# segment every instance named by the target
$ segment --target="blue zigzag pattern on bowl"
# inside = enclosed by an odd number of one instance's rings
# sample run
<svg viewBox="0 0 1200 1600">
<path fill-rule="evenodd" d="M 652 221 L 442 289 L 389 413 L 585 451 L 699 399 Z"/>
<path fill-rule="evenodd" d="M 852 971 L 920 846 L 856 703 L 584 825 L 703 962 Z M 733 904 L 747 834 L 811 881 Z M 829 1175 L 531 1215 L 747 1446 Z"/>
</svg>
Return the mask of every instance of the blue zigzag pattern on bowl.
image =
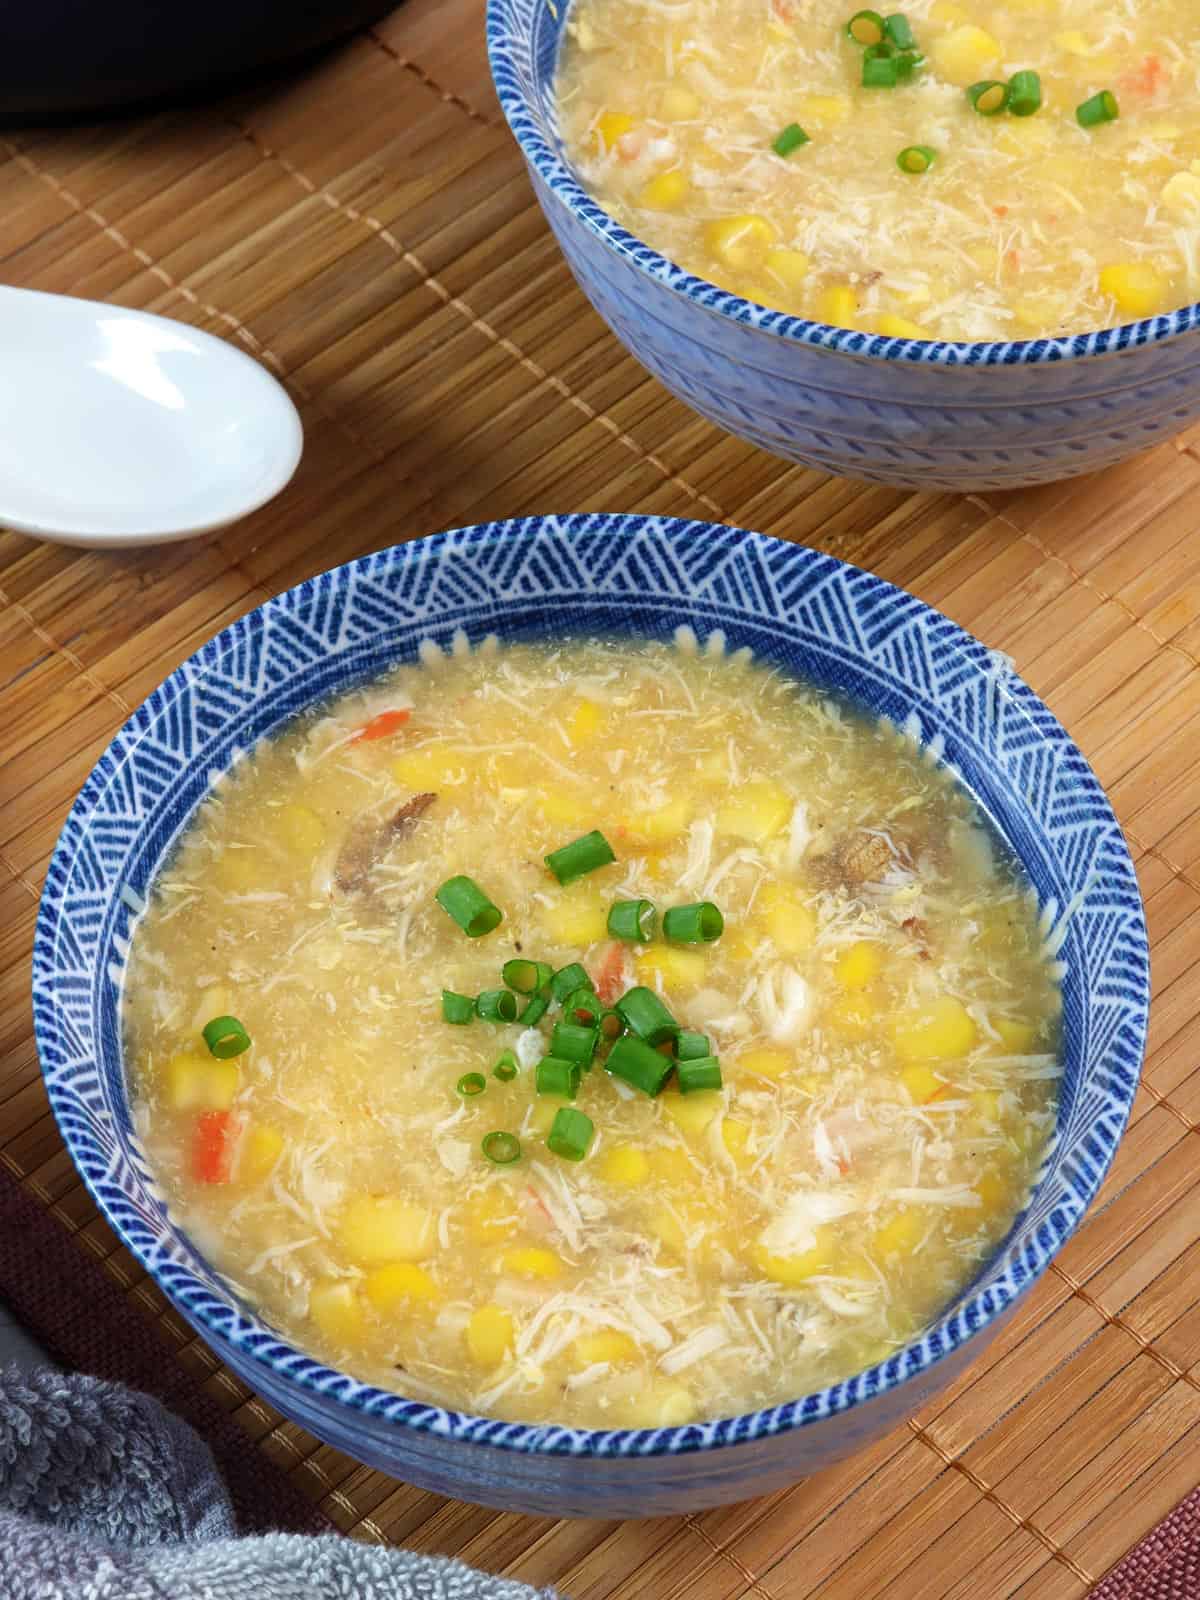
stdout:
<svg viewBox="0 0 1200 1600">
<path fill-rule="evenodd" d="M 1008 1308 L 1077 1224 L 1111 1161 L 1134 1094 L 1146 1029 L 1148 955 L 1137 883 L 1118 826 L 1091 771 L 1052 715 L 1001 658 L 915 599 L 872 576 L 813 551 L 723 526 L 598 514 L 483 525 L 383 551 L 304 583 L 232 625 L 174 673 L 125 724 L 84 785 L 50 864 L 34 949 L 34 1002 L 38 1042 L 52 1105 L 75 1161 L 114 1226 L 170 1296 L 218 1345 L 251 1364 L 255 1384 L 319 1430 L 355 1447 L 340 1407 L 448 1440 L 476 1440 L 535 1455 L 658 1456 L 765 1438 L 842 1412 L 847 1439 L 855 1437 L 854 1407 L 929 1369 Z M 157 867 L 212 779 L 254 741 L 321 694 L 376 673 L 429 640 L 446 649 L 459 640 L 593 629 L 668 636 L 684 623 L 856 697 L 921 738 L 931 757 L 949 760 L 1000 824 L 1038 885 L 1048 937 L 1066 906 L 1074 907 L 1064 935 L 1067 1064 L 1057 1145 L 1028 1212 L 972 1290 L 923 1338 L 886 1364 L 789 1405 L 692 1427 L 606 1432 L 537 1427 L 461 1415 L 371 1388 L 306 1357 L 252 1317 L 173 1226 L 131 1127 L 124 1094 L 116 1007 L 121 969 L 137 908 Z M 895 1397 L 894 1417 L 903 1416 L 912 1388 Z"/>
</svg>

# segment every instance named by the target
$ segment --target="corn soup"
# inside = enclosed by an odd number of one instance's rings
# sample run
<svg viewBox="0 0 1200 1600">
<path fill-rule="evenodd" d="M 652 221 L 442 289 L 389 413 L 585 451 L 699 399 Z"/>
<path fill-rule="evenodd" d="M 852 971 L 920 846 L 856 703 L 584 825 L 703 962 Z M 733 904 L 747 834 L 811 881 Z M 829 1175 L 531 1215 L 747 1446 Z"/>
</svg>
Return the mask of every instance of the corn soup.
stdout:
<svg viewBox="0 0 1200 1600">
<path fill-rule="evenodd" d="M 902 13 L 885 15 L 826 0 L 574 0 L 565 32 L 558 79 L 559 121 L 569 156 L 600 203 L 629 230 L 691 272 L 761 304 L 843 327 L 905 337 L 954 340 L 1026 339 L 1099 329 L 1176 308 L 1200 297 L 1200 6 L 1154 0 L 1015 0 L 992 6 L 966 0 L 912 0 Z"/>
<path fill-rule="evenodd" d="M 175 1213 L 218 1267 L 289 1338 L 367 1381 L 476 1413 L 593 1426 L 678 1424 L 780 1402 L 878 1361 L 904 1344 L 968 1283 L 1023 1206 L 1054 1127 L 1060 989 L 1039 933 L 1034 896 L 966 793 L 900 734 L 741 654 L 702 653 L 684 630 L 674 646 L 594 641 L 484 649 L 405 668 L 312 710 L 240 760 L 205 799 L 158 878 L 133 940 L 123 1012 L 137 1127 Z"/>
</svg>

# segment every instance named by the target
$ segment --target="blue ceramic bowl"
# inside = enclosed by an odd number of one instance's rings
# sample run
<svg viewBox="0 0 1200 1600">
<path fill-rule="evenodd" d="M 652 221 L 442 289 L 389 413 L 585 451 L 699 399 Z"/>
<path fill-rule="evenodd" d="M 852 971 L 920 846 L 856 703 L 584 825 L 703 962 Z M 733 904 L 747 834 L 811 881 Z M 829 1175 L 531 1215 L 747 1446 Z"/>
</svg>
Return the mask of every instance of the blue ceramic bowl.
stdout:
<svg viewBox="0 0 1200 1600">
<path fill-rule="evenodd" d="M 590 199 L 565 154 L 555 115 L 553 80 L 567 0 L 488 0 L 487 31 L 492 73 L 505 115 L 527 161 L 535 193 L 581 287 L 620 339 L 668 389 L 713 422 L 781 456 L 839 474 L 909 487 L 978 491 L 1055 480 L 1111 464 L 1177 432 L 1200 416 L 1200 305 L 1101 332 L 1051 340 L 961 343 L 917 341 L 844 330 L 766 309 L 690 275 L 628 233 Z"/>
<path fill-rule="evenodd" d="M 67 820 L 50 866 L 35 939 L 34 995 L 37 1038 L 50 1099 L 74 1161 L 114 1229 L 218 1355 L 286 1415 L 345 1452 L 401 1478 L 466 1499 L 523 1511 L 610 1517 L 680 1512 L 763 1493 L 819 1469 L 889 1429 L 949 1382 L 977 1354 L 1079 1222 L 1110 1164 L 1134 1094 L 1147 1024 L 1148 960 L 1141 901 L 1122 835 L 1096 779 L 1057 721 L 1000 657 L 911 596 L 823 554 L 728 527 L 640 517 L 587 515 L 492 524 L 436 536 L 371 555 L 307 582 L 240 619 L 179 668 L 132 717 L 97 763 Z M 287 1342 L 230 1291 L 169 1215 L 131 1127 L 118 1010 L 128 940 L 153 878 L 216 775 L 242 751 L 310 703 L 431 648 L 464 648 L 493 632 L 506 639 L 598 632 L 667 638 L 682 624 L 840 692 L 899 725 L 961 775 L 1021 857 L 1040 896 L 1045 934 L 1065 966 L 1065 1071 L 1056 1142 L 1029 1209 L 968 1292 L 903 1353 L 849 1380 L 767 1410 L 699 1425 L 643 1431 L 592 1431 L 499 1422 L 407 1400 L 327 1368 Z"/>
</svg>

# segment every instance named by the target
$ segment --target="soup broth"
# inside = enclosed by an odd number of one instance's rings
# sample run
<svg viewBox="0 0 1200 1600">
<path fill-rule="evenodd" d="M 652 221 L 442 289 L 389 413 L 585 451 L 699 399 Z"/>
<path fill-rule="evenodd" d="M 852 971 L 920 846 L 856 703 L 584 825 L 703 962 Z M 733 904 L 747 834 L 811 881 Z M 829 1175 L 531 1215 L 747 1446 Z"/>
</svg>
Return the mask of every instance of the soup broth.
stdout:
<svg viewBox="0 0 1200 1600">
<path fill-rule="evenodd" d="M 491 649 L 407 668 L 317 708 L 247 755 L 211 790 L 157 880 L 130 951 L 124 1016 L 137 1126 L 175 1212 L 215 1263 L 291 1339 L 370 1382 L 474 1412 L 599 1427 L 670 1424 L 778 1403 L 882 1359 L 912 1337 L 976 1272 L 1024 1204 L 1054 1125 L 1060 990 L 1040 942 L 1034 897 L 965 792 L 897 732 L 744 657 L 698 653 L 686 634 L 680 647 L 588 641 Z M 671 1077 L 653 1094 L 610 1072 L 608 1023 L 573 1099 L 537 1088 L 556 1027 L 587 1016 L 552 1003 L 539 1021 L 447 1020 L 459 998 L 500 990 L 506 961 L 584 967 L 601 1013 L 635 989 L 669 1012 L 719 1085 L 682 1091 L 684 1039 L 638 1043 Z M 466 875 L 503 914 L 495 930 L 470 938 L 434 897 L 447 880 Z M 616 858 L 561 885 L 543 858 L 596 829 Z M 649 942 L 609 934 L 611 906 L 644 899 L 657 909 Z M 724 932 L 707 942 L 681 937 L 666 908 L 716 904 Z M 582 1155 L 553 1136 L 567 1110 L 593 1125 Z"/>
</svg>

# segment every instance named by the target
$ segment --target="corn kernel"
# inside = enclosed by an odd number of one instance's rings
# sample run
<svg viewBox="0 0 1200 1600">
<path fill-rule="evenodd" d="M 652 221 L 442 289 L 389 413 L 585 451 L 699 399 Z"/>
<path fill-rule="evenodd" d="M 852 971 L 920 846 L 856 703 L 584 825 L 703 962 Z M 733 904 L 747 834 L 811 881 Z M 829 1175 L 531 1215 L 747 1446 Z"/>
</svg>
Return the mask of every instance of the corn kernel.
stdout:
<svg viewBox="0 0 1200 1600">
<path fill-rule="evenodd" d="M 682 1254 L 686 1247 L 686 1236 L 682 1223 L 673 1211 L 664 1207 L 654 1212 L 649 1219 L 649 1230 L 653 1236 L 669 1249 L 678 1254 Z"/>
<path fill-rule="evenodd" d="M 183 1053 L 171 1058 L 166 1067 L 167 1091 L 172 1107 L 177 1110 L 203 1109 L 226 1110 L 231 1106 L 240 1085 L 240 1070 L 235 1060 L 223 1060 L 192 1053 Z"/>
<path fill-rule="evenodd" d="M 773 249 L 767 255 L 764 264 L 765 271 L 771 277 L 786 291 L 795 291 L 801 287 L 809 271 L 810 263 L 808 256 L 802 252 L 791 249 Z"/>
<path fill-rule="evenodd" d="M 337 1244 L 348 1259 L 359 1265 L 368 1266 L 395 1261 L 421 1261 L 433 1252 L 435 1240 L 432 1214 L 426 1207 L 391 1196 L 360 1195 L 350 1200 L 342 1212 L 335 1234 Z"/>
<path fill-rule="evenodd" d="M 554 825 L 585 830 L 590 827 L 594 819 L 594 812 L 582 797 L 560 789 L 554 789 L 539 795 L 538 800 L 539 808 L 545 820 Z"/>
<path fill-rule="evenodd" d="M 824 288 L 816 299 L 813 314 L 816 319 L 836 327 L 853 328 L 858 309 L 858 296 L 850 285 L 836 284 Z"/>
<path fill-rule="evenodd" d="M 355 1285 L 344 1280 L 321 1280 L 314 1284 L 310 1292 L 308 1315 L 323 1336 L 337 1345 L 350 1346 L 360 1342 L 364 1328 L 364 1313 Z"/>
<path fill-rule="evenodd" d="M 848 120 L 851 110 L 851 102 L 847 96 L 832 96 L 810 95 L 801 98 L 797 106 L 797 117 L 805 128 L 811 127 L 824 128 L 839 125 Z"/>
<path fill-rule="evenodd" d="M 633 116 L 626 113 L 606 111 L 598 117 L 593 129 L 593 134 L 596 147 L 601 154 L 611 151 L 622 136 L 633 128 L 635 124 Z"/>
<path fill-rule="evenodd" d="M 720 1089 L 696 1091 L 685 1096 L 676 1091 L 668 1091 L 659 1098 L 664 1114 L 685 1134 L 698 1135 L 706 1129 L 724 1103 L 724 1095 Z"/>
<path fill-rule="evenodd" d="M 529 1113 L 529 1127 L 532 1132 L 543 1135 L 549 1133 L 559 1109 L 571 1104 L 570 1100 L 562 1096 L 544 1094 L 536 1096 Z"/>
<path fill-rule="evenodd" d="M 620 1187 L 635 1187 L 645 1182 L 650 1177 L 650 1164 L 646 1153 L 636 1146 L 618 1145 L 609 1148 L 605 1151 L 599 1164 L 599 1174 L 605 1181 Z"/>
<path fill-rule="evenodd" d="M 272 1171 L 282 1152 L 284 1142 L 282 1133 L 274 1127 L 264 1124 L 253 1124 L 244 1135 L 238 1156 L 237 1177 L 240 1182 L 259 1182 Z"/>
<path fill-rule="evenodd" d="M 411 1262 L 397 1262 L 372 1270 L 364 1280 L 364 1293 L 378 1311 L 388 1312 L 410 1302 L 426 1302 L 439 1298 L 439 1290 L 433 1278 L 420 1266 Z"/>
<path fill-rule="evenodd" d="M 780 884 L 769 884 L 760 892 L 755 908 L 765 930 L 780 953 L 787 955 L 798 955 L 809 951 L 815 939 L 817 924 L 815 914 L 799 899 L 794 891 Z"/>
<path fill-rule="evenodd" d="M 695 990 L 703 984 L 707 969 L 707 961 L 702 951 L 662 945 L 650 945 L 639 951 L 634 959 L 639 982 L 653 988 L 657 979 L 661 979 L 664 989 L 673 992 Z"/>
<path fill-rule="evenodd" d="M 1151 315 L 1161 308 L 1167 292 L 1167 280 L 1153 263 L 1143 260 L 1134 260 L 1111 264 L 1102 269 L 1099 276 L 1099 286 L 1102 293 L 1111 297 L 1122 315 L 1138 318 Z"/>
<path fill-rule="evenodd" d="M 677 1147 L 659 1147 L 652 1150 L 649 1155 L 650 1166 L 655 1176 L 675 1186 L 690 1185 L 695 1182 L 696 1168 L 684 1149 Z"/>
<path fill-rule="evenodd" d="M 748 213 L 721 218 L 708 223 L 704 230 L 704 239 L 709 252 L 725 265 L 737 271 L 751 270 L 759 265 L 778 237 L 777 231 L 767 219 L 758 214 Z"/>
<path fill-rule="evenodd" d="M 627 1427 L 650 1428 L 684 1425 L 692 1420 L 697 1412 L 697 1405 L 691 1392 L 681 1384 L 666 1382 L 650 1385 L 622 1404 L 619 1421 Z"/>
<path fill-rule="evenodd" d="M 913 339 L 932 340 L 937 336 L 921 325 L 903 317 L 890 313 L 881 313 L 875 319 L 875 331 L 883 336 Z"/>
<path fill-rule="evenodd" d="M 744 928 L 737 928 L 732 933 L 726 932 L 722 938 L 721 949 L 727 957 L 740 965 L 752 964 L 757 955 L 758 943 Z"/>
<path fill-rule="evenodd" d="M 578 885 L 570 888 L 554 903 L 541 909 L 540 920 L 548 938 L 569 946 L 586 946 L 605 938 L 607 930 L 607 907 L 599 891 L 588 885 Z"/>
<path fill-rule="evenodd" d="M 686 121 L 699 116 L 701 105 L 699 97 L 689 89 L 681 85 L 671 84 L 664 91 L 660 100 L 659 111 L 660 118 L 665 121 Z"/>
<path fill-rule="evenodd" d="M 975 1192 L 979 1195 L 983 1209 L 989 1212 L 1001 1212 L 1009 1208 L 1011 1203 L 1009 1187 L 996 1172 L 984 1172 L 974 1184 Z"/>
<path fill-rule="evenodd" d="M 318 852 L 324 843 L 326 835 L 325 827 L 319 816 L 311 808 L 301 804 L 289 804 L 280 808 L 275 817 L 275 824 L 281 838 L 289 850 L 302 857 L 310 857 Z"/>
<path fill-rule="evenodd" d="M 985 69 L 998 61 L 1002 53 L 1002 46 L 991 34 L 972 24 L 964 23 L 933 40 L 929 51 L 934 67 L 940 76 L 955 85 L 965 88 L 986 75 Z"/>
<path fill-rule="evenodd" d="M 945 1086 L 926 1062 L 917 1062 L 903 1068 L 900 1074 L 900 1079 L 914 1103 L 923 1104 L 935 1098 Z"/>
<path fill-rule="evenodd" d="M 749 1124 L 737 1118 L 726 1116 L 721 1124 L 721 1135 L 724 1148 L 737 1166 L 742 1167 L 748 1166 L 753 1159 L 749 1146 L 752 1130 Z"/>
<path fill-rule="evenodd" d="M 945 25 L 963 24 L 970 21 L 970 14 L 954 0 L 936 0 L 930 11 L 931 21 Z"/>
<path fill-rule="evenodd" d="M 790 1071 L 794 1064 L 793 1057 L 789 1052 L 769 1046 L 761 1046 L 745 1051 L 738 1056 L 735 1065 L 740 1069 L 771 1080 L 778 1080 Z"/>
<path fill-rule="evenodd" d="M 893 1039 L 897 1056 L 903 1063 L 910 1063 L 958 1058 L 967 1054 L 977 1042 L 976 1024 L 960 1002 L 950 997 L 943 996 L 937 1000 L 902 1011 L 893 1022 Z"/>
<path fill-rule="evenodd" d="M 1081 30 L 1066 30 L 1053 35 L 1053 42 L 1060 49 L 1069 54 L 1086 57 L 1091 54 L 1094 47 L 1092 43 Z"/>
<path fill-rule="evenodd" d="M 1200 211 L 1200 178 L 1191 172 L 1176 172 L 1163 186 L 1160 196 L 1162 204 L 1175 215 L 1194 220 Z"/>
<path fill-rule="evenodd" d="M 467 1232 L 472 1239 L 481 1243 L 488 1243 L 512 1236 L 518 1229 L 520 1222 L 518 1210 L 507 1192 L 498 1187 L 486 1191 L 470 1203 L 464 1220 Z"/>
<path fill-rule="evenodd" d="M 638 205 L 645 209 L 667 211 L 676 209 L 682 204 L 689 190 L 688 180 L 681 170 L 675 169 L 657 175 L 644 186 L 638 198 Z"/>
<path fill-rule="evenodd" d="M 542 1247 L 528 1246 L 507 1250 L 502 1254 L 501 1263 L 504 1270 L 522 1278 L 549 1280 L 562 1275 L 563 1261 L 553 1252 Z"/>
<path fill-rule="evenodd" d="M 613 1329 L 602 1329 L 581 1336 L 575 1340 L 573 1348 L 573 1361 L 578 1371 L 601 1362 L 615 1366 L 631 1364 L 638 1359 L 640 1352 L 636 1342 L 626 1333 Z"/>
<path fill-rule="evenodd" d="M 765 844 L 787 825 L 793 810 L 793 799 L 784 788 L 770 780 L 760 780 L 744 784 L 718 811 L 716 822 L 718 831 L 740 837 L 752 843 Z"/>
<path fill-rule="evenodd" d="M 835 964 L 834 975 L 837 982 L 845 989 L 854 990 L 865 988 L 879 975 L 883 964 L 883 952 L 877 943 L 866 940 L 859 940 L 841 951 Z"/>
<path fill-rule="evenodd" d="M 759 1241 L 753 1248 L 752 1254 L 755 1264 L 763 1275 L 775 1282 L 789 1286 L 799 1285 L 815 1275 L 829 1270 L 830 1252 L 823 1242 L 806 1251 L 793 1255 L 781 1255 L 773 1253 Z"/>
<path fill-rule="evenodd" d="M 579 699 L 565 719 L 564 729 L 572 744 L 576 747 L 592 742 L 601 730 L 604 720 L 602 709 L 593 701 L 586 699 Z"/>
<path fill-rule="evenodd" d="M 465 764 L 461 752 L 452 752 L 447 745 L 430 744 L 412 749 L 393 758 L 389 763 L 389 771 L 396 781 L 406 788 L 423 791 L 463 781 Z"/>
<path fill-rule="evenodd" d="M 1000 1097 L 998 1092 L 993 1090 L 979 1090 L 973 1092 L 970 1097 L 974 1111 L 980 1120 L 986 1123 L 994 1123 L 1000 1116 Z"/>
<path fill-rule="evenodd" d="M 684 833 L 693 816 L 693 807 L 685 795 L 679 795 L 666 804 L 629 820 L 627 824 L 627 831 L 637 843 L 656 844 L 676 839 Z"/>
<path fill-rule="evenodd" d="M 872 1247 L 878 1255 L 889 1256 L 913 1251 L 925 1233 L 925 1221 L 921 1213 L 914 1209 L 908 1209 L 897 1213 L 892 1219 L 876 1230 L 872 1237 Z"/>
<path fill-rule="evenodd" d="M 1034 1026 L 1028 1022 L 1002 1017 L 992 1017 L 991 1022 L 1000 1039 L 1006 1053 L 1017 1055 L 1029 1053 L 1032 1048 L 1036 1034 Z"/>
<path fill-rule="evenodd" d="M 478 1308 L 473 1312 L 465 1331 L 466 1346 L 471 1357 L 480 1367 L 493 1369 L 501 1364 L 513 1343 L 514 1325 L 512 1316 L 497 1305 L 488 1304 Z"/>
</svg>

